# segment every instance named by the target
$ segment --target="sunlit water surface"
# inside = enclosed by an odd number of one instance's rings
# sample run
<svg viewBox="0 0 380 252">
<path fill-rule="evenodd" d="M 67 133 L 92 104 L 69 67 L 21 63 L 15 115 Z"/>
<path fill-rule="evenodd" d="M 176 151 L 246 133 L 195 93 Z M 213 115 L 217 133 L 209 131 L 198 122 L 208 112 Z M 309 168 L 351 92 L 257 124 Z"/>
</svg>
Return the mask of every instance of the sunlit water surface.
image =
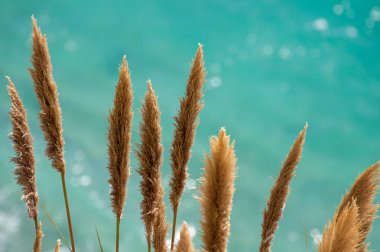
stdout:
<svg viewBox="0 0 380 252">
<path fill-rule="evenodd" d="M 34 14 L 48 38 L 63 114 L 68 187 L 78 251 L 99 251 L 96 238 L 95 224 L 98 228 L 106 251 L 113 251 L 115 219 L 110 207 L 107 165 L 107 115 L 111 107 L 120 62 L 123 54 L 127 55 L 134 87 L 133 150 L 138 140 L 139 109 L 146 87 L 146 80 L 151 79 L 157 94 L 162 112 L 163 142 L 165 149 L 165 161 L 163 167 L 163 180 L 167 189 L 170 172 L 169 151 L 173 130 L 173 118 L 178 108 L 178 100 L 184 91 L 190 63 L 199 42 L 203 44 L 208 75 L 205 87 L 205 106 L 202 112 L 189 168 L 191 176 L 179 211 L 179 223 L 186 219 L 196 244 L 200 248 L 199 204 L 194 197 L 202 171 L 203 154 L 209 150 L 208 138 L 224 126 L 235 141 L 238 160 L 238 173 L 231 223 L 230 251 L 256 251 L 259 245 L 262 213 L 272 184 L 295 137 L 307 121 L 310 125 L 303 155 L 273 246 L 273 251 L 294 252 L 313 251 L 324 225 L 332 216 L 341 197 L 359 172 L 378 160 L 380 151 L 380 2 L 375 0 L 359 1 L 297 1 L 293 0 L 241 1 L 118 1 L 66 1 L 45 3 L 33 1 L 1 1 L 0 6 L 2 12 L 0 20 L 0 76 L 11 75 L 28 110 L 30 126 L 35 139 L 39 193 L 41 201 L 68 239 L 68 234 L 59 176 L 43 154 L 45 146 L 39 126 L 38 115 L 39 109 L 27 71 L 31 49 L 31 31 L 30 16 Z M 7 136 L 11 128 L 8 119 L 9 103 L 3 78 L 0 96 L 0 162 L 1 166 L 0 187 L 0 251 L 30 251 L 34 237 L 32 221 L 28 218 L 12 175 L 13 166 L 8 159 L 14 154 Z M 127 251 L 146 251 L 143 224 L 140 218 L 140 201 L 138 165 L 132 152 L 132 172 L 128 184 L 128 197 L 122 222 L 121 247 Z M 40 214 L 44 229 L 43 251 L 52 251 L 55 241 L 59 236 L 41 209 Z M 378 221 L 370 238 L 373 250 L 380 250 L 380 222 Z M 171 221 L 171 211 L 168 202 L 168 220 Z"/>
</svg>

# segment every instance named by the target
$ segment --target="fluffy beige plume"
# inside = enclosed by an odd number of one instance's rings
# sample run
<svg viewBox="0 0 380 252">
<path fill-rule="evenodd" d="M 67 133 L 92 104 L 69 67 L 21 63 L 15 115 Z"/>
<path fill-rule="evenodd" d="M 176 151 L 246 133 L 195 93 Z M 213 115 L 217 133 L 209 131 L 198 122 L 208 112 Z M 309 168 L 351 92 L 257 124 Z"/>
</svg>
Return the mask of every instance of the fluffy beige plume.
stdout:
<svg viewBox="0 0 380 252">
<path fill-rule="evenodd" d="M 187 85 L 186 93 L 180 102 L 180 108 L 178 114 L 175 118 L 175 126 L 174 137 L 171 148 L 171 161 L 172 175 L 170 179 L 170 185 L 171 189 L 170 196 L 170 200 L 173 211 L 173 223 L 171 245 L 171 251 L 174 247 L 174 239 L 178 207 L 183 193 L 188 175 L 187 170 L 187 164 L 191 155 L 191 149 L 194 140 L 196 127 L 198 123 L 197 120 L 198 115 L 203 105 L 201 101 L 203 95 L 202 88 L 205 81 L 205 71 L 204 67 L 202 46 L 199 44 L 197 53 L 192 66 Z"/>
<path fill-rule="evenodd" d="M 52 68 L 46 37 L 41 32 L 37 25 L 36 20 L 32 16 L 33 30 L 33 51 L 31 60 L 34 68 L 29 69 L 31 75 L 34 82 L 34 88 L 41 108 L 40 117 L 41 127 L 44 133 L 44 136 L 47 143 L 46 154 L 52 161 L 52 166 L 58 171 L 63 174 L 65 173 L 64 148 L 64 142 L 62 125 L 61 120 L 61 110 L 58 99 L 58 94 L 56 84 L 53 78 L 52 72 Z"/>
<path fill-rule="evenodd" d="M 194 252 L 196 251 L 192 243 L 190 234 L 188 228 L 188 226 L 186 222 L 183 222 L 182 228 L 180 233 L 180 237 L 175 249 L 175 252 Z"/>
<path fill-rule="evenodd" d="M 165 248 L 167 228 L 165 216 L 164 194 L 161 182 L 161 174 L 162 156 L 163 148 L 161 142 L 160 112 L 156 96 L 153 89 L 150 81 L 148 81 L 148 92 L 147 92 L 141 109 L 142 121 L 140 124 L 140 131 L 141 143 L 138 147 L 137 153 L 137 157 L 140 163 L 139 173 L 142 179 L 140 183 L 140 187 L 143 198 L 141 205 L 141 215 L 145 225 L 146 237 L 148 245 L 148 251 L 151 251 L 151 244 L 153 229 L 155 230 L 154 241 L 153 246 L 154 244 L 155 251 L 164 251 Z"/>
<path fill-rule="evenodd" d="M 129 155 L 130 151 L 131 131 L 133 114 L 132 107 L 133 94 L 132 87 L 126 56 L 124 56 L 119 71 L 119 77 L 114 98 L 114 106 L 109 115 L 108 142 L 108 147 L 109 163 L 108 168 L 110 177 L 109 182 L 111 187 L 110 191 L 111 205 L 116 217 L 116 252 L 119 252 L 119 243 L 120 223 L 126 199 L 127 192 L 126 187 L 130 171 L 130 159 Z"/>
<path fill-rule="evenodd" d="M 336 213 L 332 221 L 325 227 L 322 238 L 318 245 L 318 252 L 357 252 L 357 245 L 361 237 L 361 234 L 359 230 L 359 225 L 360 221 L 358 212 L 359 210 L 355 200 L 352 200 L 350 204 L 346 205 L 339 214 Z"/>
<path fill-rule="evenodd" d="M 130 162 L 129 155 L 130 149 L 131 129 L 133 113 L 132 108 L 132 102 L 133 96 L 130 76 L 127 64 L 126 58 L 124 55 L 119 71 L 119 79 L 116 88 L 114 100 L 114 106 L 109 115 L 108 149 L 109 159 L 109 163 L 108 167 L 110 176 L 109 182 L 111 186 L 111 192 L 110 190 L 113 212 L 118 216 L 116 217 L 121 218 L 126 198 L 126 186 L 130 171 Z"/>
<path fill-rule="evenodd" d="M 72 251 L 75 252 L 75 244 L 73 230 L 71 221 L 68 197 L 66 187 L 65 176 L 64 143 L 63 132 L 61 118 L 61 110 L 58 99 L 58 94 L 56 84 L 53 78 L 52 72 L 52 68 L 46 37 L 41 32 L 34 17 L 32 15 L 33 33 L 32 37 L 33 43 L 33 51 L 31 59 L 33 68 L 29 69 L 31 75 L 34 82 L 34 88 L 41 108 L 40 117 L 40 123 L 47 145 L 45 152 L 49 159 L 51 159 L 53 168 L 60 172 L 68 224 L 69 228 Z"/>
<path fill-rule="evenodd" d="M 222 252 L 227 251 L 227 245 L 230 232 L 230 215 L 232 207 L 232 200 L 235 189 L 234 185 L 236 169 L 236 157 L 234 151 L 234 143 L 230 144 L 230 137 L 226 135 L 226 131 L 222 127 L 218 137 L 211 137 L 210 142 L 211 155 L 205 157 L 204 174 L 201 180 L 200 193 L 200 198 L 202 218 L 201 222 L 203 247 L 204 251 L 213 252 Z"/>
<path fill-rule="evenodd" d="M 278 177 L 271 191 L 270 197 L 267 203 L 267 207 L 264 211 L 263 218 L 261 238 L 260 252 L 270 252 L 271 243 L 274 237 L 275 232 L 278 227 L 278 223 L 282 216 L 285 204 L 289 190 L 291 180 L 294 176 L 296 167 L 301 158 L 302 148 L 305 140 L 306 132 L 308 125 L 306 124 L 304 128 L 300 133 L 294 143 L 285 161 Z"/>
<path fill-rule="evenodd" d="M 365 242 L 372 228 L 372 225 L 375 219 L 377 218 L 376 213 L 380 205 L 374 203 L 375 196 L 379 188 L 380 182 L 380 162 L 378 162 L 368 168 L 359 176 L 357 178 L 351 188 L 346 194 L 343 198 L 337 210 L 338 215 L 342 214 L 343 210 L 349 205 L 352 198 L 356 198 L 356 203 L 358 207 L 359 226 L 359 230 L 361 234 L 360 240 L 358 241 L 357 252 L 364 252 L 368 251 L 369 243 Z"/>
<path fill-rule="evenodd" d="M 58 239 L 55 246 L 54 252 L 60 252 L 61 241 L 62 240 Z"/>
<path fill-rule="evenodd" d="M 29 217 L 34 219 L 37 230 L 37 221 L 38 203 L 39 199 L 36 185 L 35 170 L 35 161 L 34 156 L 33 141 L 28 124 L 26 111 L 19 96 L 15 86 L 9 77 L 7 77 L 9 83 L 7 87 L 11 102 L 11 109 L 9 113 L 12 126 L 12 131 L 10 135 L 16 155 L 16 156 L 12 158 L 12 162 L 16 165 L 15 173 L 17 184 L 21 185 L 22 189 L 22 197 L 26 204 Z"/>
</svg>

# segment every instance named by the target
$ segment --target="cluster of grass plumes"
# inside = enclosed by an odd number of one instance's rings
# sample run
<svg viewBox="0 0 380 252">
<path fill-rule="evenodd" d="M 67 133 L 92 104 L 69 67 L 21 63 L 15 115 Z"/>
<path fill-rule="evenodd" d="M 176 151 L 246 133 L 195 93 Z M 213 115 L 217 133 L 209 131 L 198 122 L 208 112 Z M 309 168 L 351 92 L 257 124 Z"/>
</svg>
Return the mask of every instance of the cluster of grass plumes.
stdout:
<svg viewBox="0 0 380 252">
<path fill-rule="evenodd" d="M 199 45 L 190 72 L 184 97 L 180 101 L 178 114 L 175 118 L 175 127 L 173 141 L 170 149 L 172 175 L 170 179 L 170 190 L 169 197 L 173 214 L 172 223 L 167 222 L 161 171 L 163 160 L 163 146 L 161 142 L 161 128 L 159 103 L 151 82 L 147 81 L 147 90 L 141 107 L 140 140 L 135 154 L 139 162 L 138 172 L 141 177 L 140 190 L 143 197 L 140 205 L 142 222 L 144 226 L 148 252 L 152 251 L 161 252 L 171 251 L 180 252 L 196 252 L 187 223 L 183 222 L 178 241 L 175 244 L 175 237 L 178 212 L 188 176 L 188 163 L 190 159 L 199 115 L 203 106 L 202 98 L 205 75 L 202 46 Z M 237 159 L 234 148 L 234 143 L 227 134 L 225 129 L 221 128 L 218 135 L 210 138 L 210 154 L 206 155 L 204 161 L 204 171 L 200 183 L 198 199 L 201 207 L 201 218 L 200 223 L 202 242 L 200 251 L 211 252 L 226 252 L 230 235 L 230 220 L 235 190 L 236 167 Z M 369 247 L 367 238 L 376 217 L 378 206 L 374 201 L 380 182 L 380 161 L 370 167 L 359 176 L 343 198 L 332 219 L 325 227 L 322 238 L 318 245 L 318 252 L 367 252 Z M 132 107 L 133 95 L 131 78 L 125 55 L 119 70 L 119 76 L 114 97 L 114 103 L 109 115 L 108 140 L 108 166 L 110 190 L 110 204 L 116 218 L 115 251 L 119 252 L 120 225 L 127 198 L 127 183 L 130 173 L 131 132 L 133 113 Z M 61 237 L 69 250 L 75 252 L 74 235 L 65 180 L 64 142 L 57 88 L 52 75 L 52 69 L 46 38 L 38 28 L 36 20 L 32 16 L 33 30 L 33 47 L 31 75 L 34 82 L 35 92 L 41 108 L 40 123 L 47 145 L 45 153 L 52 162 L 52 166 L 60 175 L 70 237 L 71 246 Z M 16 155 L 12 159 L 15 165 L 15 180 L 22 188 L 22 197 L 26 203 L 28 216 L 34 220 L 35 232 L 34 252 L 40 252 L 43 239 L 42 223 L 38 223 L 38 196 L 36 182 L 36 171 L 32 136 L 29 130 L 26 111 L 12 81 L 8 78 L 8 92 L 11 100 L 10 119 L 13 128 L 10 136 Z M 295 175 L 296 167 L 300 160 L 308 126 L 307 123 L 295 140 L 286 158 L 270 193 L 266 208 L 263 213 L 260 252 L 269 252 L 284 211 L 291 181 Z M 56 241 L 54 252 L 60 251 L 61 240 Z M 96 229 L 100 250 L 103 251 L 100 237 Z M 171 241 L 167 242 L 171 225 Z"/>
</svg>

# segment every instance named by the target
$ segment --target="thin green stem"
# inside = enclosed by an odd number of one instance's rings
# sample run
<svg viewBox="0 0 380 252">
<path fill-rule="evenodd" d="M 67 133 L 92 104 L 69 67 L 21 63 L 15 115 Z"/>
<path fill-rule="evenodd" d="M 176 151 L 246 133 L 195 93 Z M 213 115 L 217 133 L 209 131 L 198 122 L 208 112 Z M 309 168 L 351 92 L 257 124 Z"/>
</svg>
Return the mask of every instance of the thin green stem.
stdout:
<svg viewBox="0 0 380 252">
<path fill-rule="evenodd" d="M 61 172 L 61 178 L 63 191 L 65 203 L 67 218 L 69 228 L 71 244 L 72 248 L 72 251 L 75 252 L 75 245 L 73 231 L 70 214 L 70 211 L 68 199 L 66 187 L 65 176 L 64 172 Z"/>
<path fill-rule="evenodd" d="M 119 252 L 119 244 L 120 228 L 120 215 L 117 215 L 116 228 L 116 252 Z"/>
<path fill-rule="evenodd" d="M 176 207 L 174 208 L 173 209 L 173 219 L 172 230 L 171 245 L 171 251 L 175 250 L 174 249 L 174 242 L 175 238 L 176 226 L 177 216 L 177 212 L 178 208 Z"/>
</svg>

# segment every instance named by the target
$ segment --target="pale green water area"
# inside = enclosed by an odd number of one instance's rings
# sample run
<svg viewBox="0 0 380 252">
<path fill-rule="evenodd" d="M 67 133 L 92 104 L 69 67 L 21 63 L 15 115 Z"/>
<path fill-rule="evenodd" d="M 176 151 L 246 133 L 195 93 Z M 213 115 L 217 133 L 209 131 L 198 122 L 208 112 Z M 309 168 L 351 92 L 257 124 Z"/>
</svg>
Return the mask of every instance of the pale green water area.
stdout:
<svg viewBox="0 0 380 252">
<path fill-rule="evenodd" d="M 166 190 L 170 173 L 169 150 L 173 133 L 173 117 L 177 112 L 179 98 L 184 92 L 190 64 L 199 42 L 204 45 L 204 56 L 208 73 L 204 96 L 205 106 L 202 112 L 189 169 L 191 176 L 179 212 L 179 223 L 185 220 L 189 223 L 196 245 L 200 249 L 199 204 L 195 197 L 202 172 L 203 154 L 209 151 L 208 138 L 224 126 L 236 142 L 238 166 L 229 251 L 257 251 L 260 240 L 262 213 L 273 182 L 294 139 L 307 120 L 309 127 L 303 157 L 291 186 L 291 192 L 273 244 L 273 251 L 292 252 L 315 251 L 315 243 L 328 220 L 332 216 L 341 197 L 360 172 L 380 159 L 380 0 L 308 1 L 283 0 L 251 1 L 215 1 L 9 1 L 3 0 L 0 4 L 0 76 L 12 76 L 28 111 L 30 126 L 35 139 L 35 148 L 37 163 L 37 180 L 41 204 L 45 206 L 68 239 L 68 233 L 59 176 L 44 155 L 45 144 L 39 125 L 38 116 L 39 108 L 27 70 L 30 66 L 31 44 L 31 27 L 30 16 L 34 14 L 48 40 L 62 107 L 68 187 L 78 251 L 98 251 L 95 229 L 97 225 L 106 251 L 114 251 L 115 219 L 110 208 L 107 163 L 107 116 L 112 104 L 118 70 L 123 54 L 127 55 L 134 88 L 133 150 L 139 140 L 138 134 L 139 110 L 146 87 L 146 80 L 151 79 L 157 94 L 162 112 L 163 142 L 165 149 L 165 160 L 162 170 Z M 12 173 L 14 168 L 8 159 L 14 154 L 7 134 L 11 131 L 7 113 L 10 107 L 6 89 L 6 80 L 1 78 L 0 107 L 0 251 L 14 252 L 32 251 L 34 224 L 27 216 L 19 187 L 15 185 Z M 140 201 L 138 165 L 132 152 L 132 171 L 128 186 L 128 196 L 121 228 L 121 251 L 146 251 L 143 224 L 140 218 Z M 44 232 L 43 251 L 51 251 L 58 235 L 40 208 Z M 380 250 L 380 221 L 377 221 L 369 238 L 372 250 Z M 171 221 L 171 211 L 167 197 L 168 221 Z"/>
</svg>

